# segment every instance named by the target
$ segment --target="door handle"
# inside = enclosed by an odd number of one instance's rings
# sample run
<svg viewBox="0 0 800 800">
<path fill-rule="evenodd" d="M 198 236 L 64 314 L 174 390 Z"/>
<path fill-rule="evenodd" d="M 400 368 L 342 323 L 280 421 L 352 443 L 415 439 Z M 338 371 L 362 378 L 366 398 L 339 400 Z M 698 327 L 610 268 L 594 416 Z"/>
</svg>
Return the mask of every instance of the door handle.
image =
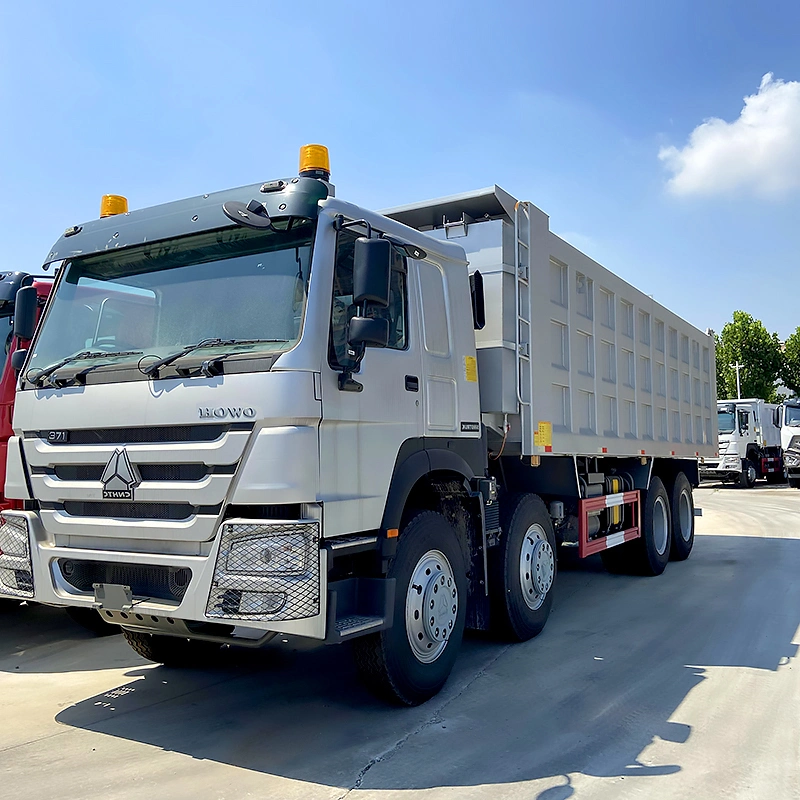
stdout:
<svg viewBox="0 0 800 800">
<path fill-rule="evenodd" d="M 405 387 L 406 391 L 415 392 L 419 392 L 419 377 L 411 375 L 405 375 Z"/>
</svg>

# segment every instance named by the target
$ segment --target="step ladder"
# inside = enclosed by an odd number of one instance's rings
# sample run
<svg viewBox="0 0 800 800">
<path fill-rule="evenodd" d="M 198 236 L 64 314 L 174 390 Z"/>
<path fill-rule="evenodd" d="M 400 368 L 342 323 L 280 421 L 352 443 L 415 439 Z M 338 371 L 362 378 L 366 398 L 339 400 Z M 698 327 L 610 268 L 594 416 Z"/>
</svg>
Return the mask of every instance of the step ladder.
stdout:
<svg viewBox="0 0 800 800">
<path fill-rule="evenodd" d="M 530 275 L 530 208 L 528 202 L 517 202 L 515 209 L 514 221 L 515 233 L 515 310 L 516 314 L 515 335 L 516 387 L 520 418 L 522 454 L 534 454 L 533 439 L 531 364 L 531 308 L 529 283 Z"/>
</svg>

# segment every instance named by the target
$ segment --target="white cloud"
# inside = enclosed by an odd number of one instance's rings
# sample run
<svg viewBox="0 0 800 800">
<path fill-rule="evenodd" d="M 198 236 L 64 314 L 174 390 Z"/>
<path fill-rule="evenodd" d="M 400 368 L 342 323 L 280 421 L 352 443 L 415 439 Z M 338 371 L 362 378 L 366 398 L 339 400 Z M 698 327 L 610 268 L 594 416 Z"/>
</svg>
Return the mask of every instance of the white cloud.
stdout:
<svg viewBox="0 0 800 800">
<path fill-rule="evenodd" d="M 737 120 L 730 123 L 718 118 L 710 118 L 694 129 L 685 147 L 680 149 L 673 146 L 661 148 L 658 157 L 673 174 L 667 184 L 670 191 L 677 195 L 721 194 L 739 189 L 750 190 L 760 195 L 771 196 L 783 195 L 800 187 L 800 82 L 777 80 L 769 73 L 763 77 L 757 93 L 744 98 L 744 106 Z"/>
</svg>

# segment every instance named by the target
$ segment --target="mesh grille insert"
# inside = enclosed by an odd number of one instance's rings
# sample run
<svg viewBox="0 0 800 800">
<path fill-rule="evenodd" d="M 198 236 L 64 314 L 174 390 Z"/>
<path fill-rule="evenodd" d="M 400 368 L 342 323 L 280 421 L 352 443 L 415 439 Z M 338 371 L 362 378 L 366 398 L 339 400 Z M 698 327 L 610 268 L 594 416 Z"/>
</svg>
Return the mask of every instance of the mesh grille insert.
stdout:
<svg viewBox="0 0 800 800">
<path fill-rule="evenodd" d="M 184 596 L 192 576 L 191 569 L 160 566 L 123 564 L 104 562 L 80 561 L 69 559 L 58 559 L 57 563 L 64 580 L 79 591 L 93 593 L 93 584 L 98 583 L 120 584 L 130 586 L 133 596 L 180 601 Z"/>
<path fill-rule="evenodd" d="M 108 517 L 122 519 L 139 519 L 184 520 L 196 515 L 217 515 L 221 508 L 221 504 L 216 506 L 195 506 L 185 503 L 125 502 L 67 501 L 63 505 L 63 511 L 72 516 L 95 517 Z"/>
<path fill-rule="evenodd" d="M 143 481 L 198 481 L 203 479 L 208 473 L 216 470 L 203 464 L 136 464 Z M 106 465 L 59 465 L 54 468 L 53 472 L 58 479 L 66 481 L 100 481 Z"/>
</svg>

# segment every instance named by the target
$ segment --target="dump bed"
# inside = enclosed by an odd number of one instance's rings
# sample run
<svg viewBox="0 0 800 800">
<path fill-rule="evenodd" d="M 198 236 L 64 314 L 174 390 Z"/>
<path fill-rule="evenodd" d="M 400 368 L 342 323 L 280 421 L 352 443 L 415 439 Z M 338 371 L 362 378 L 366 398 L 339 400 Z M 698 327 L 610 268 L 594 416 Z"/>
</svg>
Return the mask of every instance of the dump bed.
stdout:
<svg viewBox="0 0 800 800">
<path fill-rule="evenodd" d="M 480 191 L 392 209 L 383 213 L 401 222 L 464 246 L 472 271 L 479 270 L 485 281 L 486 327 L 476 333 L 482 414 L 486 425 L 498 432 L 511 425 L 508 443 L 523 454 L 714 456 L 717 452 L 715 365 L 713 339 L 659 304 L 550 231 L 548 216 L 530 203 L 520 202 L 496 185 Z"/>
</svg>

